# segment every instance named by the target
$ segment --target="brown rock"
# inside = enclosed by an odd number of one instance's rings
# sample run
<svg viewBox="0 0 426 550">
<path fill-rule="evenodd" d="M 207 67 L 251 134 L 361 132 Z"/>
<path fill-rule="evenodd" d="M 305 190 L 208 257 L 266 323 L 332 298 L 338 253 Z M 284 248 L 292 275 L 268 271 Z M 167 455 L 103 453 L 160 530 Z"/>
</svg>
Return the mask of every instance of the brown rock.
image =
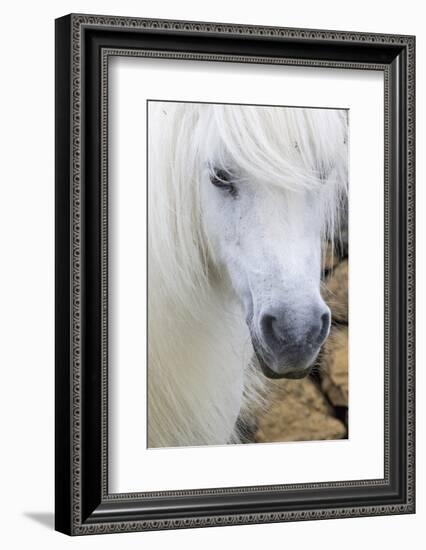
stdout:
<svg viewBox="0 0 426 550">
<path fill-rule="evenodd" d="M 321 360 L 321 365 L 320 369 L 321 375 L 321 385 L 322 389 L 334 406 L 348 406 L 348 331 L 347 327 L 333 327 L 329 337 L 324 345 Z"/>
<path fill-rule="evenodd" d="M 344 260 L 334 268 L 330 275 L 325 280 L 322 294 L 330 308 L 332 313 L 333 320 L 343 323 L 348 323 L 348 261 Z"/>
<path fill-rule="evenodd" d="M 258 419 L 258 428 L 255 438 L 255 442 L 274 442 L 337 439 L 346 437 L 346 429 L 342 422 L 334 417 L 330 406 L 318 387 L 311 379 L 307 378 L 303 380 L 282 380 L 277 382 L 274 390 L 272 403 L 268 411 Z"/>
</svg>

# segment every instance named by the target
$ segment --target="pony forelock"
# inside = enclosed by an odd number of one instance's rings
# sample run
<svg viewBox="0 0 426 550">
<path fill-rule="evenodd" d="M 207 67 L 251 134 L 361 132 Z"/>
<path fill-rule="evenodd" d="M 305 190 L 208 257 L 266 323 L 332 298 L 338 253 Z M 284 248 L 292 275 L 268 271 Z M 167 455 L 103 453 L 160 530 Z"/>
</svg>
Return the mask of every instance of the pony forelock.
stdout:
<svg viewBox="0 0 426 550">
<path fill-rule="evenodd" d="M 323 239 L 334 240 L 338 234 L 340 223 L 339 216 L 347 199 L 348 166 L 347 157 L 348 127 L 346 110 L 168 102 L 149 102 L 149 220 L 150 234 L 156 241 L 150 252 L 166 281 L 168 278 L 177 300 L 181 296 L 181 305 L 185 307 L 187 296 L 208 286 L 211 253 L 203 231 L 202 211 L 200 205 L 200 174 L 208 165 L 231 171 L 233 176 L 243 182 L 249 178 L 261 184 L 284 190 L 291 201 L 291 194 L 307 190 L 313 195 L 318 207 Z"/>
</svg>

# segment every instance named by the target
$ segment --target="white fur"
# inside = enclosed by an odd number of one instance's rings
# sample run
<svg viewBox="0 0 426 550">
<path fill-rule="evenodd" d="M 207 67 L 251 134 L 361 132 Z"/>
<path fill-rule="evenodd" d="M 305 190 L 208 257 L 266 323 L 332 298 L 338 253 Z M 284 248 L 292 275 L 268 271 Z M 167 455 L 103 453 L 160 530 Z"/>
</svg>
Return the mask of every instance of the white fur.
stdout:
<svg viewBox="0 0 426 550">
<path fill-rule="evenodd" d="M 347 177 L 347 119 L 344 111 L 320 109 L 280 108 L 163 102 L 149 102 L 148 319 L 148 437 L 150 447 L 190 445 L 223 444 L 239 440 L 234 426 L 238 415 L 254 401 L 262 378 L 254 362 L 251 335 L 261 339 L 257 324 L 262 311 L 278 302 L 284 303 L 293 314 L 295 325 L 304 325 L 308 305 L 320 300 L 320 245 L 323 238 L 335 235 L 339 213 L 346 197 Z M 230 171 L 239 194 L 235 197 L 211 184 L 212 171 L 218 168 Z"/>
</svg>

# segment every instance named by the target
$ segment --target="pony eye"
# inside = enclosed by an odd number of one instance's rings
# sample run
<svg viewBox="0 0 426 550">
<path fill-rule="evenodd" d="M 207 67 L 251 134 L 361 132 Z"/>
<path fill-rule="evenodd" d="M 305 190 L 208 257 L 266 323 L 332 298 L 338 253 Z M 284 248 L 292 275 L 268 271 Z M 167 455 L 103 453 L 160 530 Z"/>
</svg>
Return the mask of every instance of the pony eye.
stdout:
<svg viewBox="0 0 426 550">
<path fill-rule="evenodd" d="M 210 178 L 211 183 L 216 186 L 219 187 L 226 187 L 232 185 L 232 183 L 230 179 L 230 174 L 224 170 L 218 169 L 220 170 L 215 170 L 211 173 Z"/>
<path fill-rule="evenodd" d="M 228 172 L 222 169 L 218 169 L 213 171 L 210 175 L 210 180 L 212 184 L 221 189 L 228 190 L 234 197 L 236 194 L 236 189 L 234 184 L 232 180 L 232 175 Z"/>
</svg>

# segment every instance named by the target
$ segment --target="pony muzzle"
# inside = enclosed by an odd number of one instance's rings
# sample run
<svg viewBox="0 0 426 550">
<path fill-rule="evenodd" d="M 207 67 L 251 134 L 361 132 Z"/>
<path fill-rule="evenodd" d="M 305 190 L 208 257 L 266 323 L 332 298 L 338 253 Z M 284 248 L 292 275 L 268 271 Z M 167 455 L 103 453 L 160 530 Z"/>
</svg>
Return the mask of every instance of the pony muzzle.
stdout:
<svg viewBox="0 0 426 550">
<path fill-rule="evenodd" d="M 273 308 L 262 313 L 258 322 L 258 337 L 252 338 L 254 350 L 264 375 L 269 378 L 282 378 L 297 379 L 305 377 L 309 374 L 321 348 L 328 336 L 331 323 L 331 316 L 329 308 L 323 302 L 318 305 L 311 307 L 309 313 L 304 310 L 302 319 L 297 319 L 297 315 L 290 313 L 287 309 Z"/>
</svg>

